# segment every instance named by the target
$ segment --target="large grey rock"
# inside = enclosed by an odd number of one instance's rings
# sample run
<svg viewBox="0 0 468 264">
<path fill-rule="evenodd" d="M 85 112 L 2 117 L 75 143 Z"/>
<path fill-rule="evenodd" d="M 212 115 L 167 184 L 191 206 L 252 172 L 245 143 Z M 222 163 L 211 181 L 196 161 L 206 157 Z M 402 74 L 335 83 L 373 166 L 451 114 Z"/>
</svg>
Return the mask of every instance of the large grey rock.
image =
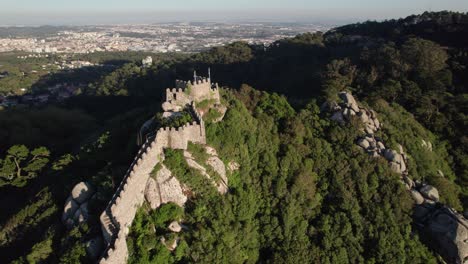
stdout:
<svg viewBox="0 0 468 264">
<path fill-rule="evenodd" d="M 72 198 L 78 203 L 83 203 L 91 197 L 94 193 L 94 189 L 89 183 L 85 182 L 81 182 L 77 184 L 76 184 L 71 193 Z"/>
<path fill-rule="evenodd" d="M 386 149 L 383 153 L 385 158 L 389 161 L 395 161 L 396 158 L 398 154 L 396 151 L 390 149 Z"/>
<path fill-rule="evenodd" d="M 380 123 L 378 119 L 376 118 L 373 119 L 375 127 L 378 129 L 380 129 Z"/>
<path fill-rule="evenodd" d="M 367 134 L 372 135 L 373 135 L 375 131 L 371 128 L 367 126 L 366 126 L 364 130 Z"/>
<path fill-rule="evenodd" d="M 447 263 L 465 263 L 468 258 L 468 221 L 462 216 L 454 210 L 444 206 L 439 208 L 433 206 L 431 212 L 427 214 L 424 222 L 417 223 L 421 226 L 422 237 L 434 248 L 436 252 L 442 256 Z"/>
<path fill-rule="evenodd" d="M 75 212 L 79 209 L 79 205 L 70 195 L 65 202 L 64 211 L 62 217 L 62 221 L 66 221 L 68 219 L 72 219 L 75 214 Z"/>
<path fill-rule="evenodd" d="M 217 188 L 219 193 L 223 194 L 227 193 L 228 189 L 228 181 L 226 173 L 226 168 L 223 162 L 220 158 L 216 156 L 211 156 L 206 162 L 206 164 L 212 167 L 215 172 L 221 177 L 220 181 L 217 184 Z"/>
<path fill-rule="evenodd" d="M 332 120 L 341 124 L 344 124 L 345 122 L 343 115 L 341 112 L 336 112 L 332 115 L 331 120 Z"/>
<path fill-rule="evenodd" d="M 438 190 L 434 187 L 430 185 L 425 185 L 419 190 L 422 195 L 426 198 L 437 202 L 439 201 L 439 195 Z"/>
<path fill-rule="evenodd" d="M 406 164 L 403 158 L 400 163 L 400 169 L 403 173 L 404 172 L 407 170 Z"/>
<path fill-rule="evenodd" d="M 340 98 L 344 101 L 346 105 L 356 112 L 360 112 L 360 110 L 358 105 L 353 96 L 349 93 L 345 92 L 341 92 L 339 95 Z"/>
<path fill-rule="evenodd" d="M 415 202 L 415 204 L 419 205 L 423 203 L 424 203 L 424 197 L 417 191 L 413 189 L 411 190 L 410 191 L 411 196 Z"/>
<path fill-rule="evenodd" d="M 390 165 L 391 170 L 397 173 L 401 174 L 403 171 L 402 172 L 400 164 L 397 163 L 392 161 L 392 162 L 389 163 Z"/>
<path fill-rule="evenodd" d="M 368 149 L 370 146 L 369 142 L 364 138 L 360 139 L 359 139 L 357 143 L 358 143 L 359 146 L 365 149 Z"/>
<path fill-rule="evenodd" d="M 173 221 L 173 223 L 172 221 L 168 227 L 168 229 L 172 231 L 173 232 L 179 233 L 182 229 L 181 225 L 176 221 Z"/>
<path fill-rule="evenodd" d="M 362 122 L 365 124 L 369 122 L 369 118 L 365 111 L 361 111 L 359 116 Z"/>
<path fill-rule="evenodd" d="M 408 176 L 404 176 L 403 179 L 404 182 L 408 189 L 409 190 L 415 188 L 415 186 L 416 186 L 414 181 L 410 178 Z"/>
<path fill-rule="evenodd" d="M 385 145 L 380 141 L 377 141 L 377 148 L 383 150 L 385 149 Z"/>
</svg>

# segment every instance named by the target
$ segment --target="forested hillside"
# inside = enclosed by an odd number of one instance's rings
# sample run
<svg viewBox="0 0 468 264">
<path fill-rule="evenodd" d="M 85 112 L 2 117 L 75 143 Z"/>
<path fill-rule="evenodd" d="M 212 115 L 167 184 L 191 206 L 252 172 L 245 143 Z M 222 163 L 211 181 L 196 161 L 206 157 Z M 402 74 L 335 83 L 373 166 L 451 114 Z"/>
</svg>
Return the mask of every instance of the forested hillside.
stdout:
<svg viewBox="0 0 468 264">
<path fill-rule="evenodd" d="M 404 19 L 348 25 L 323 33 L 303 34 L 294 38 L 281 40 L 268 47 L 239 42 L 198 54 L 174 57 L 162 56 L 151 68 L 142 68 L 140 64 L 123 58 L 112 72 L 93 77 L 93 82 L 79 95 L 57 104 L 37 107 L 18 107 L 0 111 L 0 253 L 6 263 L 92 263 L 96 261 L 85 250 L 85 243 L 101 233 L 99 217 L 118 185 L 137 151 L 137 133 L 144 122 L 158 114 L 166 87 L 174 87 L 174 79 L 190 79 L 194 69 L 202 73 L 210 67 L 212 79 L 224 87 L 222 97 L 228 109 L 222 123 L 206 122 L 207 144 L 216 148 L 222 160 L 235 160 L 240 168 L 229 176 L 229 192 L 221 196 L 207 187 L 203 188 L 182 208 L 170 204 L 152 211 L 144 206 L 138 214 L 129 234 L 130 263 L 441 263 L 441 257 L 421 239 L 412 217 L 413 203 L 409 194 L 384 159 L 371 157 L 355 145 L 359 134 L 359 124 L 353 122 L 342 124 L 333 121 L 322 107 L 324 103 L 338 100 L 338 92 L 345 90 L 351 92 L 360 102 L 376 111 L 383 126 L 379 136 L 391 146 L 402 144 L 410 155 L 409 174 L 413 179 L 428 182 L 439 190 L 442 202 L 462 213 L 468 208 L 468 139 L 467 135 L 468 91 L 468 14 L 440 12 L 412 16 Z M 81 181 L 90 182 L 97 189 L 86 222 L 68 230 L 61 221 L 64 204 L 73 186 Z M 178 250 L 171 251 L 161 245 L 156 235 L 166 233 L 165 225 L 182 217 L 186 229 L 181 234 Z M 168 166 L 178 167 L 184 174 L 184 165 L 176 151 L 168 154 Z M 422 139 L 433 144 L 432 151 L 425 151 L 420 144 Z M 56 73 L 61 78 L 66 78 L 66 73 Z"/>
</svg>

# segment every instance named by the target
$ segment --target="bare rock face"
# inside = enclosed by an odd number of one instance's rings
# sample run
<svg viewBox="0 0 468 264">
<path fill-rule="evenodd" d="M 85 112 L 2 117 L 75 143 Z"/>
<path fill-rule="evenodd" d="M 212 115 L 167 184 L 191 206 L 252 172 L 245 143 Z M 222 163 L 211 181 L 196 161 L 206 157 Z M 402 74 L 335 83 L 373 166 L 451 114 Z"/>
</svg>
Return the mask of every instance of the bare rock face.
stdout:
<svg viewBox="0 0 468 264">
<path fill-rule="evenodd" d="M 424 203 L 425 199 L 424 198 L 421 194 L 421 193 L 415 190 L 410 190 L 411 195 L 413 199 L 415 202 L 415 204 L 419 205 Z"/>
<path fill-rule="evenodd" d="M 337 112 L 332 115 L 331 120 L 332 120 L 341 124 L 344 124 L 345 122 L 343 114 L 341 112 Z"/>
<path fill-rule="evenodd" d="M 216 173 L 218 173 L 221 178 L 220 182 L 217 184 L 217 188 L 219 193 L 223 194 L 227 193 L 228 189 L 227 183 L 228 181 L 226 174 L 226 169 L 224 164 L 221 159 L 220 159 L 216 156 L 211 156 L 206 162 L 207 164 L 213 168 Z"/>
<path fill-rule="evenodd" d="M 80 182 L 74 187 L 71 193 L 72 198 L 77 202 L 80 204 L 81 204 L 88 200 L 94 193 L 94 189 L 89 183 L 85 182 Z"/>
<path fill-rule="evenodd" d="M 210 147 L 206 146 L 204 151 L 211 156 L 206 161 L 205 166 L 202 165 L 195 161 L 191 153 L 187 151 L 184 151 L 184 157 L 189 167 L 193 168 L 197 170 L 204 176 L 211 180 L 213 184 L 217 189 L 220 194 L 225 194 L 228 190 L 228 181 L 226 173 L 226 168 L 223 162 L 217 155 L 216 150 Z M 213 176 L 208 174 L 206 166 L 210 166 L 221 178 L 218 182 L 215 182 Z"/>
<path fill-rule="evenodd" d="M 366 139 L 361 139 L 359 140 L 358 141 L 358 145 L 363 148 L 366 149 L 368 149 L 370 146 L 369 140 L 368 142 Z"/>
<path fill-rule="evenodd" d="M 172 232 L 179 233 L 182 229 L 181 225 L 176 221 L 172 221 L 168 227 L 168 229 L 172 231 Z"/>
<path fill-rule="evenodd" d="M 64 211 L 62 215 L 62 222 L 68 227 L 66 228 L 71 228 L 75 225 L 79 224 L 88 220 L 89 216 L 88 209 L 88 202 L 94 194 L 94 189 L 91 184 L 85 182 L 81 182 L 73 187 L 70 195 L 67 199 L 64 206 Z"/>
<path fill-rule="evenodd" d="M 439 201 L 439 195 L 438 190 L 434 187 L 430 185 L 425 185 L 419 190 L 422 195 L 426 198 L 434 201 L 437 202 Z"/>
<path fill-rule="evenodd" d="M 172 202 L 182 207 L 186 203 L 187 199 L 186 195 L 184 193 L 184 188 L 181 184 L 163 164 L 161 168 L 157 173 L 155 179 L 150 178 L 147 183 L 145 193 L 145 197 L 149 204 L 152 209 L 156 209 L 162 204 Z"/>
<path fill-rule="evenodd" d="M 65 203 L 64 210 L 62 217 L 62 221 L 66 221 L 66 219 L 71 218 L 75 215 L 75 213 L 79 208 L 80 207 L 78 203 L 70 196 L 69 196 L 66 201 Z"/>
<path fill-rule="evenodd" d="M 423 204 L 415 207 L 415 216 L 417 225 L 423 235 L 423 239 L 445 259 L 449 263 L 465 263 L 468 258 L 468 221 L 461 215 L 455 211 L 445 206 L 427 204 Z"/>
<path fill-rule="evenodd" d="M 339 96 L 344 102 L 346 104 L 354 111 L 357 112 L 361 111 L 360 110 L 357 103 L 354 98 L 350 93 L 345 92 L 341 92 L 339 95 Z"/>
</svg>

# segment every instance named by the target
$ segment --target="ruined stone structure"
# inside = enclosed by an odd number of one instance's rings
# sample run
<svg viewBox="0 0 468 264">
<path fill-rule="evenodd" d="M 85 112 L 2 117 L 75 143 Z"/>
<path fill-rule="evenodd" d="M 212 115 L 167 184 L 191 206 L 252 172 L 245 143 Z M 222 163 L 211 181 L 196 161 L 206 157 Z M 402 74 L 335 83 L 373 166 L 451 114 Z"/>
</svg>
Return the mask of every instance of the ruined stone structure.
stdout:
<svg viewBox="0 0 468 264">
<path fill-rule="evenodd" d="M 420 230 L 425 241 L 443 257 L 448 263 L 468 263 L 468 221 L 460 214 L 453 209 L 439 203 L 439 194 L 437 189 L 433 186 L 418 182 L 414 182 L 408 175 L 407 160 L 407 156 L 400 144 L 398 151 L 386 148 L 383 141 L 373 135 L 381 128 L 381 124 L 377 118 L 377 114 L 372 110 L 359 106 L 353 96 L 349 93 L 342 91 L 339 95 L 343 102 L 342 104 L 334 103 L 328 104 L 324 106 L 332 113 L 331 119 L 340 123 L 344 123 L 350 120 L 353 116 L 359 118 L 362 122 L 364 126 L 362 130 L 364 135 L 357 140 L 357 145 L 364 149 L 368 153 L 374 157 L 383 157 L 388 161 L 391 169 L 395 172 L 401 175 L 401 179 L 414 201 L 415 205 L 413 217 L 418 228 Z M 422 145 L 432 150 L 432 143 L 428 143 L 423 140 Z"/>
<path fill-rule="evenodd" d="M 186 81 L 176 80 L 176 88 L 166 89 L 166 100 L 162 106 L 164 111 L 168 112 L 172 111 L 176 112 L 182 110 L 184 106 L 193 102 L 200 102 L 206 100 L 214 100 L 214 104 L 219 104 L 220 100 L 219 89 L 218 84 L 212 84 L 210 78 L 202 78 L 195 75 L 193 81 Z"/>
<path fill-rule="evenodd" d="M 180 109 L 174 108 L 169 110 L 176 112 L 187 106 L 195 121 L 178 128 L 170 127 L 160 128 L 154 136 L 147 137 L 117 190 L 105 210 L 100 217 L 103 235 L 107 247 L 100 261 L 101 264 L 110 263 L 115 264 L 126 263 L 128 256 L 128 252 L 126 240 L 129 230 L 137 210 L 143 203 L 145 199 L 145 190 L 151 173 L 156 165 L 163 160 L 163 150 L 166 148 L 186 150 L 189 142 L 206 144 L 205 127 L 204 122 L 200 114 L 196 109 L 195 102 L 207 99 L 214 99 L 219 101 L 219 93 L 217 88 L 213 89 L 209 79 L 198 79 L 189 85 L 179 81 L 175 84 L 180 87 L 185 84 L 185 89 L 180 88 L 173 93 L 174 89 L 168 91 L 167 98 L 169 99 L 166 103 L 180 107 Z"/>
</svg>

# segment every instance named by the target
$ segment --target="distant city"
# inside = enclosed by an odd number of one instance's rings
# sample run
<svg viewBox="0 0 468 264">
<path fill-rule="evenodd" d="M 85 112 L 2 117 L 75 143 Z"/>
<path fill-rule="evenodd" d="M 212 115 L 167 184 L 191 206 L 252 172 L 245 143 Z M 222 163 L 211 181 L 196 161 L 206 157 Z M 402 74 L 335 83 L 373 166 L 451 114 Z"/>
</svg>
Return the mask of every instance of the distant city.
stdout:
<svg viewBox="0 0 468 264">
<path fill-rule="evenodd" d="M 162 24 L 140 25 L 120 25 L 98 26 L 68 27 L 0 27 L 0 52 L 19 51 L 33 53 L 76 53 L 81 54 L 108 51 L 140 51 L 160 53 L 173 52 L 181 52 L 188 53 L 199 52 L 217 46 L 221 46 L 236 41 L 243 41 L 253 44 L 263 44 L 267 46 L 277 40 L 306 32 L 327 31 L 331 26 L 311 24 L 289 23 L 253 23 L 239 24 L 217 23 L 166 23 Z"/>
</svg>

